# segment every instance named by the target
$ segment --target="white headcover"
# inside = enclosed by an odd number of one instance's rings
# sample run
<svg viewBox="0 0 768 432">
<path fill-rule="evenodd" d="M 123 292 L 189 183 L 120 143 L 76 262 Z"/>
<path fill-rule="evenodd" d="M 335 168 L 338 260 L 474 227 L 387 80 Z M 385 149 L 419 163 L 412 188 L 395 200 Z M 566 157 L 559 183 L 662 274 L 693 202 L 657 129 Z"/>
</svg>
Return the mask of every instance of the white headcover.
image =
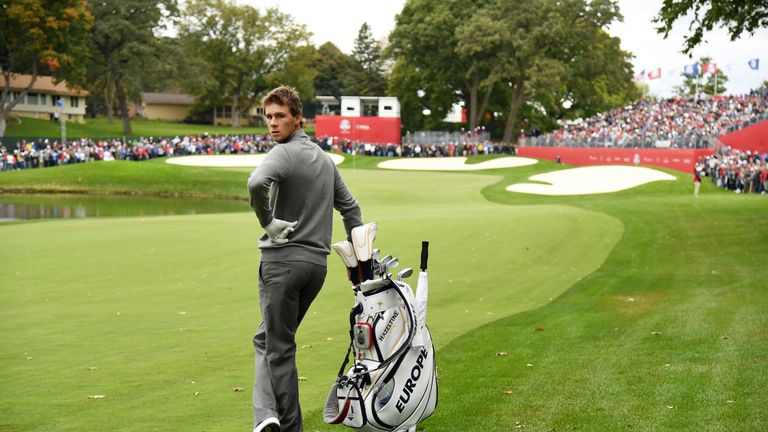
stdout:
<svg viewBox="0 0 768 432">
<path fill-rule="evenodd" d="M 372 255 L 373 241 L 376 237 L 377 231 L 377 226 L 375 222 L 371 222 L 352 229 L 351 236 L 352 242 L 357 259 L 361 262 L 370 260 Z"/>
<path fill-rule="evenodd" d="M 352 243 L 347 240 L 343 240 L 332 245 L 333 250 L 337 253 L 344 263 L 346 267 L 351 268 L 357 267 L 358 263 L 357 259 Z"/>
</svg>

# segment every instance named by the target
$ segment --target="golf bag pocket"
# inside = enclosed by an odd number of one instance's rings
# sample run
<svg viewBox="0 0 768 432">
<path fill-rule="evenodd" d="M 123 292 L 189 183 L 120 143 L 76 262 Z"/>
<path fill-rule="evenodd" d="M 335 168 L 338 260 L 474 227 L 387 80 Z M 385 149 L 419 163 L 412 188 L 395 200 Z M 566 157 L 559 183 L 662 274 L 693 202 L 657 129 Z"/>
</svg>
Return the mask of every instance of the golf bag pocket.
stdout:
<svg viewBox="0 0 768 432">
<path fill-rule="evenodd" d="M 353 336 L 354 346 L 357 353 L 364 350 L 370 350 L 372 346 L 373 341 L 372 328 L 370 323 L 364 322 L 357 322 L 353 327 Z"/>
</svg>

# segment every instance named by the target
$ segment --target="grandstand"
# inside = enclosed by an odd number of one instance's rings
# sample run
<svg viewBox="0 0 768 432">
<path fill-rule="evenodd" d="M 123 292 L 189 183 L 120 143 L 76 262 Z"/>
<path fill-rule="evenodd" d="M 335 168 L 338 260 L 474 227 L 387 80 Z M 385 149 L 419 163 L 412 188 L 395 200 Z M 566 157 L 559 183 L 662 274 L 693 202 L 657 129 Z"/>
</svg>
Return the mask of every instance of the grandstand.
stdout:
<svg viewBox="0 0 768 432">
<path fill-rule="evenodd" d="M 661 99 L 645 98 L 629 105 L 587 118 L 562 121 L 560 129 L 540 136 L 520 138 L 519 155 L 552 159 L 559 158 L 562 162 L 577 165 L 588 165 L 618 163 L 631 163 L 661 166 L 688 172 L 697 160 L 725 145 L 743 150 L 768 151 L 768 89 L 762 88 L 742 96 L 716 96 L 705 98 L 680 97 Z"/>
</svg>

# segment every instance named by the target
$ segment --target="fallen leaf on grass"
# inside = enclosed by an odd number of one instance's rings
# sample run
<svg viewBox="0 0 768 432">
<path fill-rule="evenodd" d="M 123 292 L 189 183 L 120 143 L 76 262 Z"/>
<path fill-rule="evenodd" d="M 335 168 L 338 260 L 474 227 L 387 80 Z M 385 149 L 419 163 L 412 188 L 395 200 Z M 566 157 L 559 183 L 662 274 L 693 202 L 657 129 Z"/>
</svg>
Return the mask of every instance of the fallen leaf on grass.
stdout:
<svg viewBox="0 0 768 432">
<path fill-rule="evenodd" d="M 676 407 L 674 406 L 670 405 L 666 407 L 669 409 L 673 409 Z"/>
<path fill-rule="evenodd" d="M 87 370 L 91 371 L 98 370 L 98 367 L 88 367 Z"/>
<path fill-rule="evenodd" d="M 500 356 L 506 356 L 509 354 L 506 352 L 497 352 L 497 354 L 495 355 Z"/>
<path fill-rule="evenodd" d="M 307 381 L 307 378 L 303 376 L 299 376 L 298 379 L 298 381 Z"/>
<path fill-rule="evenodd" d="M 88 398 L 91 399 L 102 399 L 106 397 L 106 395 L 101 394 L 98 394 L 94 395 L 89 395 Z"/>
<path fill-rule="evenodd" d="M 658 331 L 655 331 L 650 334 L 657 336 L 663 335 L 662 334 L 662 333 Z"/>
<path fill-rule="evenodd" d="M 533 364 L 527 363 L 529 364 L 526 364 L 527 367 L 533 367 Z"/>
<path fill-rule="evenodd" d="M 32 360 L 32 357 L 26 357 L 25 359 L 29 361 L 30 360 Z"/>
<path fill-rule="evenodd" d="M 726 400 L 727 405 L 728 404 L 732 404 L 736 402 L 733 400 Z"/>
<path fill-rule="evenodd" d="M 332 337 L 328 337 L 327 336 L 326 341 L 332 341 L 335 339 Z"/>
<path fill-rule="evenodd" d="M 239 387 L 234 387 L 233 390 L 235 392 L 243 392 L 243 388 Z"/>
<path fill-rule="evenodd" d="M 300 348 L 304 349 L 307 349 L 312 348 L 312 345 L 310 344 L 306 345 L 304 345 Z"/>
<path fill-rule="evenodd" d="M 185 315 L 188 313 L 185 311 L 181 311 L 176 313 L 179 315 Z"/>
<path fill-rule="evenodd" d="M 535 328 L 535 331 L 538 332 L 543 332 L 544 330 L 544 328 L 540 327 Z"/>
<path fill-rule="evenodd" d="M 722 340 L 726 340 L 731 339 L 727 336 L 721 336 L 720 339 Z"/>
<path fill-rule="evenodd" d="M 502 390 L 501 393 L 507 395 L 511 395 L 515 393 L 511 390 Z"/>
<path fill-rule="evenodd" d="M 198 396 L 201 394 L 199 392 L 195 392 L 194 391 L 193 396 Z"/>
</svg>

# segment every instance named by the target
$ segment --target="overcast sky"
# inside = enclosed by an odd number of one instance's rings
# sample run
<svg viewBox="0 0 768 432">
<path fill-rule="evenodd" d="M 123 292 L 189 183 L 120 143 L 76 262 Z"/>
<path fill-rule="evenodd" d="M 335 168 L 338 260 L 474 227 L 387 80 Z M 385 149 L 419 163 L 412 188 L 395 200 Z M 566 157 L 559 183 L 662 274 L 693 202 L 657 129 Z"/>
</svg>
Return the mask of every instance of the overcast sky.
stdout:
<svg viewBox="0 0 768 432">
<path fill-rule="evenodd" d="M 613 25 L 609 30 L 611 34 L 620 38 L 624 49 L 634 54 L 633 64 L 636 73 L 661 68 L 661 78 L 652 80 L 645 78 L 653 95 L 668 96 L 673 94 L 673 87 L 682 83 L 681 75 L 684 66 L 694 62 L 703 56 L 709 56 L 728 75 L 727 92 L 733 94 L 742 94 L 768 80 L 768 29 L 762 29 L 753 36 L 745 36 L 732 43 L 724 30 L 716 30 L 705 35 L 706 42 L 694 50 L 692 59 L 680 52 L 683 45 L 683 35 L 687 34 L 687 23 L 678 22 L 666 41 L 654 29 L 655 25 L 651 21 L 660 8 L 663 0 L 618 0 L 625 21 Z M 385 40 L 395 23 L 395 17 L 402 9 L 405 0 L 236 0 L 240 3 L 260 7 L 278 7 L 281 11 L 290 13 L 297 22 L 305 24 L 313 34 L 312 40 L 317 47 L 329 40 L 346 53 L 351 53 L 355 37 L 363 22 L 368 22 L 376 39 Z M 751 70 L 746 62 L 756 58 L 760 59 L 759 70 Z"/>
</svg>

